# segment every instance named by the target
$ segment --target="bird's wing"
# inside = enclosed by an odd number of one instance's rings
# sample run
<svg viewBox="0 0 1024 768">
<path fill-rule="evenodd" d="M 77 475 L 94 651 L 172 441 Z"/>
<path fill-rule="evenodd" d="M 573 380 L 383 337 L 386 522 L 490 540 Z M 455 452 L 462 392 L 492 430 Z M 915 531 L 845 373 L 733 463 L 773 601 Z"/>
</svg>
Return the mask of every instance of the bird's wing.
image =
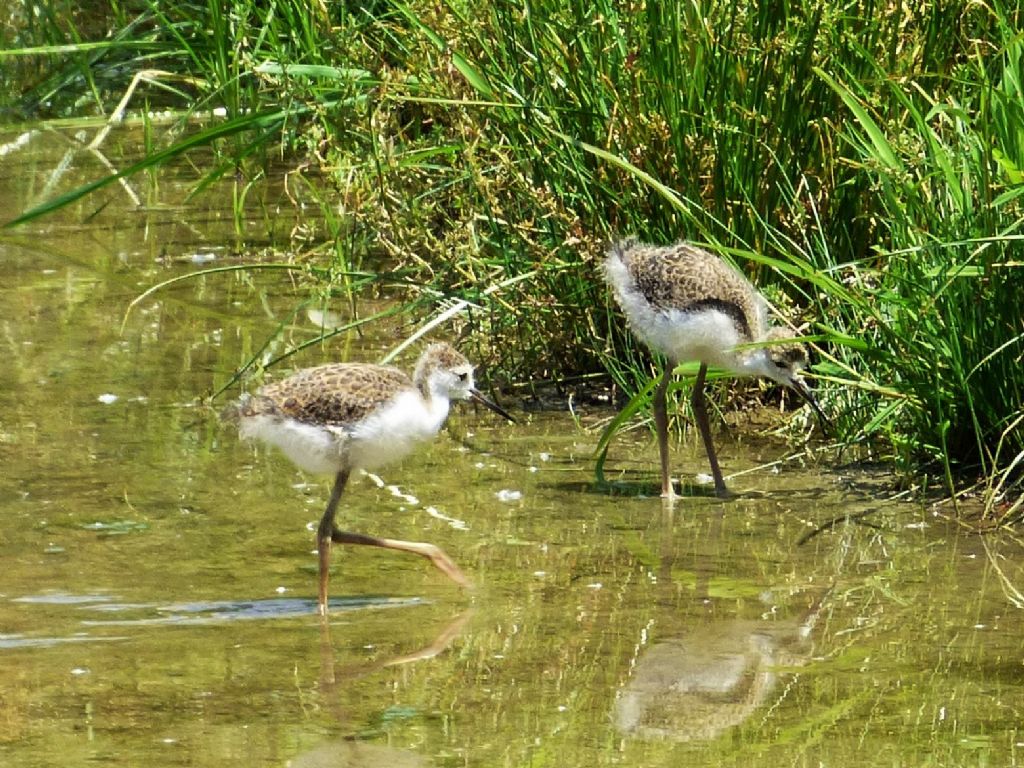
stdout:
<svg viewBox="0 0 1024 768">
<path fill-rule="evenodd" d="M 630 254 L 628 268 L 635 287 L 653 308 L 663 312 L 671 310 L 694 312 L 711 309 L 719 311 L 731 318 L 741 336 L 747 339 L 756 338 L 762 329 L 760 299 L 750 284 L 742 275 L 713 254 L 685 243 L 678 243 L 673 247 L 643 250 Z"/>
<path fill-rule="evenodd" d="M 399 393 L 413 388 L 412 380 L 403 372 L 393 367 L 356 363 L 342 363 L 325 365 L 302 370 L 283 380 L 269 385 L 260 390 L 259 397 L 272 403 L 277 411 L 299 421 L 343 428 L 349 427 L 360 421 Z"/>
</svg>

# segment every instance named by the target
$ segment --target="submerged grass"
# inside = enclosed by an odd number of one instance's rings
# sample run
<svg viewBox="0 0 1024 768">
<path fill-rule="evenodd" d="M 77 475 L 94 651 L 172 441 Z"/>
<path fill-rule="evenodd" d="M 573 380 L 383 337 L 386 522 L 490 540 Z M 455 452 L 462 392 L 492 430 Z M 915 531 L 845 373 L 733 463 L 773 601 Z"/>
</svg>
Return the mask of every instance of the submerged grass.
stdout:
<svg viewBox="0 0 1024 768">
<path fill-rule="evenodd" d="M 109 44 L 101 47 L 50 6 L 45 29 L 15 24 L 0 65 L 34 63 L 45 76 L 18 92 L 22 111 L 107 109 L 117 82 L 145 66 L 188 77 L 160 97 L 190 113 L 222 109 L 225 121 L 159 148 L 123 176 L 180 155 L 198 144 L 214 144 L 222 158 L 199 184 L 206 185 L 230 172 L 257 176 L 271 148 L 297 154 L 333 179 L 336 193 L 314 192 L 325 217 L 313 291 L 354 303 L 366 263 L 416 284 L 409 301 L 442 314 L 456 302 L 474 353 L 507 379 L 566 391 L 605 373 L 643 408 L 653 363 L 622 326 L 600 281 L 597 265 L 608 239 L 631 233 L 661 243 L 685 237 L 726 252 L 818 346 L 817 376 L 843 438 L 921 478 L 936 470 L 949 491 L 975 471 L 994 479 L 988 486 L 1006 494 L 1023 455 L 1021 261 L 1017 256 L 1024 180 L 1021 9 L 1013 5 L 927 2 L 895 13 L 866 0 L 831 6 L 808 2 L 751 6 L 733 0 L 655 3 L 537 0 L 525 3 L 406 2 L 323 5 L 296 1 L 181 4 L 148 0 L 131 20 L 115 5 L 93 12 L 87 27 L 110 27 Z M 25 221 L 53 208 L 53 200 L 20 217 Z"/>
</svg>

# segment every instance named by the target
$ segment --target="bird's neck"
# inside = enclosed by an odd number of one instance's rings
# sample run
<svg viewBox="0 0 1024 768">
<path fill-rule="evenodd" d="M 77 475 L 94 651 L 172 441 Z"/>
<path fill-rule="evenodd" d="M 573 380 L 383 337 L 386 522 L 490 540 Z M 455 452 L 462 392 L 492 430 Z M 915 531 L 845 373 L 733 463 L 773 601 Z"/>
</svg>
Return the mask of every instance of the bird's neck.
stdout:
<svg viewBox="0 0 1024 768">
<path fill-rule="evenodd" d="M 447 417 L 450 407 L 450 400 L 446 392 L 439 391 L 429 385 L 429 381 L 422 383 L 419 387 L 420 392 L 425 408 L 438 425 L 442 424 Z"/>
<path fill-rule="evenodd" d="M 764 349 L 755 349 L 748 354 L 737 357 L 734 362 L 733 371 L 741 375 L 757 377 L 775 378 L 772 362 Z"/>
</svg>

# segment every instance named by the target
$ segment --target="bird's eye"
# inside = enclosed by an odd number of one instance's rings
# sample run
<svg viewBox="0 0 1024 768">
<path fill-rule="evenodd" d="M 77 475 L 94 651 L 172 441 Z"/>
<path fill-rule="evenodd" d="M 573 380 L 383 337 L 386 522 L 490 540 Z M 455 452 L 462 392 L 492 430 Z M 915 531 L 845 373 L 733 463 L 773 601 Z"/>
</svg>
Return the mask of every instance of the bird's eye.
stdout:
<svg viewBox="0 0 1024 768">
<path fill-rule="evenodd" d="M 784 361 L 774 361 L 775 364 L 777 368 L 782 369 L 788 369 L 788 364 Z"/>
<path fill-rule="evenodd" d="M 462 372 L 457 374 L 458 378 L 461 382 L 463 382 L 467 381 L 468 377 L 468 373 L 464 372 Z"/>
</svg>

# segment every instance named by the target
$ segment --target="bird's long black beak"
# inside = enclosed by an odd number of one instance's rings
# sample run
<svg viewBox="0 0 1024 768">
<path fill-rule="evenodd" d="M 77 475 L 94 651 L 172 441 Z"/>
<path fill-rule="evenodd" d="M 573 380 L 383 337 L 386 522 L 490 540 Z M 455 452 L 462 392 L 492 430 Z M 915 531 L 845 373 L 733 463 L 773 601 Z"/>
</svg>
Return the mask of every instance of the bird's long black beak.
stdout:
<svg viewBox="0 0 1024 768">
<path fill-rule="evenodd" d="M 825 415 L 819 406 L 806 382 L 801 377 L 793 376 L 793 388 L 811 407 L 814 411 L 816 415 L 823 433 L 830 436 L 834 431 L 831 421 Z"/>
<path fill-rule="evenodd" d="M 481 404 L 511 422 L 515 424 L 515 420 L 508 412 L 475 389 L 470 389 L 470 395 L 471 399 Z"/>
</svg>

